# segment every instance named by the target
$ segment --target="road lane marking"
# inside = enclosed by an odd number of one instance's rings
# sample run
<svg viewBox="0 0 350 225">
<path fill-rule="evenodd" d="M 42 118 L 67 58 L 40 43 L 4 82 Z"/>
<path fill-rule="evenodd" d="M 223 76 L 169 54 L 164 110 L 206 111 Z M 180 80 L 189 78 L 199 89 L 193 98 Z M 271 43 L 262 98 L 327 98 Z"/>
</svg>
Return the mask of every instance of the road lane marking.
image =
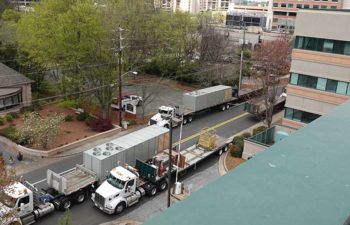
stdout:
<svg viewBox="0 0 350 225">
<path fill-rule="evenodd" d="M 247 112 L 244 113 L 239 115 L 228 120 L 222 122 L 211 127 L 208 128 L 212 129 L 216 129 L 225 125 L 241 118 L 250 114 Z M 178 141 L 173 144 L 173 147 L 177 145 L 181 142 L 181 144 L 189 141 L 199 136 L 200 135 L 200 131 L 192 135 L 181 140 L 180 142 Z"/>
</svg>

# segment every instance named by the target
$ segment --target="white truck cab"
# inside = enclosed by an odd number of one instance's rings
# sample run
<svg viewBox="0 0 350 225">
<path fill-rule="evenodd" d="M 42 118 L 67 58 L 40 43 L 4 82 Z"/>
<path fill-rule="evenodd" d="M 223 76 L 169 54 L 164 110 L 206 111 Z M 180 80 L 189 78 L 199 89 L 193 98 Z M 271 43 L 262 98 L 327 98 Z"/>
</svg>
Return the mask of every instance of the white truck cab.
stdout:
<svg viewBox="0 0 350 225">
<path fill-rule="evenodd" d="M 163 117 L 166 116 L 174 117 L 175 113 L 176 113 L 176 109 L 174 107 L 168 106 L 160 106 L 158 110 L 158 113 L 156 114 L 150 119 L 149 124 L 150 125 L 156 124 L 159 126 L 169 128 L 169 124 L 168 120 Z"/>
<path fill-rule="evenodd" d="M 16 182 L 8 187 L 5 191 L 4 196 L 1 196 L 0 200 L 1 216 L 2 221 L 3 219 L 3 215 L 4 217 L 6 213 L 15 212 L 16 212 L 16 215 L 12 215 L 12 217 L 6 217 L 6 220 L 8 220 L 8 224 L 22 224 L 21 221 L 20 217 L 22 217 L 32 213 L 34 209 L 33 198 L 33 192 L 26 187 L 22 184 L 18 182 Z"/>
<path fill-rule="evenodd" d="M 122 212 L 125 208 L 130 206 L 138 202 L 138 200 L 145 194 L 140 190 L 138 189 L 139 183 L 139 176 L 136 171 L 132 172 L 124 167 L 119 166 L 111 170 L 107 178 L 100 186 L 92 195 L 92 199 L 96 207 L 108 214 L 118 214 Z"/>
</svg>

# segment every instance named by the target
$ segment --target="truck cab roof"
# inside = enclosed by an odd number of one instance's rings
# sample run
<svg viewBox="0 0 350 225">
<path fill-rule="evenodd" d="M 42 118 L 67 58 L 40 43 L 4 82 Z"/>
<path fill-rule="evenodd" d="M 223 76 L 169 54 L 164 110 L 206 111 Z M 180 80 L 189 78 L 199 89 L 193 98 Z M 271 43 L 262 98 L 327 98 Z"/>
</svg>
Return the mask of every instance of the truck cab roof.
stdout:
<svg viewBox="0 0 350 225">
<path fill-rule="evenodd" d="M 6 191 L 6 194 L 14 198 L 18 198 L 24 195 L 31 193 L 31 190 L 29 189 L 21 183 L 19 182 L 17 182 L 9 186 L 8 187 L 5 191 Z"/>
<path fill-rule="evenodd" d="M 137 176 L 133 173 L 123 167 L 119 166 L 117 167 L 113 169 L 112 169 L 110 173 L 114 176 L 123 181 L 128 181 L 128 180 L 136 178 Z"/>
<path fill-rule="evenodd" d="M 169 106 L 160 106 L 159 109 L 160 110 L 164 111 L 168 111 L 173 110 L 173 107 Z"/>
</svg>

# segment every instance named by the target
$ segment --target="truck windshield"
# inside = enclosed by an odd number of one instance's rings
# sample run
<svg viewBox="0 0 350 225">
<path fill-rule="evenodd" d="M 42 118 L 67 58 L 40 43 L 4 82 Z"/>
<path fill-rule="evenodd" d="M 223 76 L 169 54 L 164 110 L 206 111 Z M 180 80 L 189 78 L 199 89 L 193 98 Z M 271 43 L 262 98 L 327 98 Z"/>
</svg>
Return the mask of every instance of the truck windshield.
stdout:
<svg viewBox="0 0 350 225">
<path fill-rule="evenodd" d="M 123 181 L 117 178 L 111 174 L 109 174 L 107 178 L 107 182 L 113 186 L 119 189 L 123 189 L 125 184 L 125 181 Z"/>
<path fill-rule="evenodd" d="M 10 208 L 14 208 L 16 205 L 17 199 L 10 196 L 4 193 L 0 195 L 0 202 L 6 206 Z"/>
<path fill-rule="evenodd" d="M 159 109 L 159 113 L 162 114 L 167 114 L 165 115 L 170 114 L 170 111 L 166 110 L 163 110 Z"/>
</svg>

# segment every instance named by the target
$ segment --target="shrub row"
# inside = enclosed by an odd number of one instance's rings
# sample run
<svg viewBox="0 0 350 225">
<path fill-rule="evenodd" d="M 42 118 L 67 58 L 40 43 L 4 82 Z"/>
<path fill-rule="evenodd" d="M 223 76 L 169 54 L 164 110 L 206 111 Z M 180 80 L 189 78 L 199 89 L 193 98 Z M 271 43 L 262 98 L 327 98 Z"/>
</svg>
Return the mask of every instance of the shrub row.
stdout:
<svg viewBox="0 0 350 225">
<path fill-rule="evenodd" d="M 93 130 L 97 132 L 103 132 L 112 129 L 113 127 L 111 120 L 107 119 L 97 118 L 90 117 L 86 120 L 86 124 Z"/>
<path fill-rule="evenodd" d="M 12 112 L 8 113 L 4 116 L 6 117 L 0 117 L 0 126 L 5 124 L 5 120 L 9 122 L 11 122 L 15 119 L 19 118 L 19 116 L 17 112 Z"/>
<path fill-rule="evenodd" d="M 244 139 L 247 138 L 251 137 L 251 134 L 248 132 L 244 133 L 242 135 L 236 136 L 233 138 L 231 147 L 230 148 L 230 153 L 232 157 L 241 158 L 242 156 L 244 144 Z"/>
</svg>

